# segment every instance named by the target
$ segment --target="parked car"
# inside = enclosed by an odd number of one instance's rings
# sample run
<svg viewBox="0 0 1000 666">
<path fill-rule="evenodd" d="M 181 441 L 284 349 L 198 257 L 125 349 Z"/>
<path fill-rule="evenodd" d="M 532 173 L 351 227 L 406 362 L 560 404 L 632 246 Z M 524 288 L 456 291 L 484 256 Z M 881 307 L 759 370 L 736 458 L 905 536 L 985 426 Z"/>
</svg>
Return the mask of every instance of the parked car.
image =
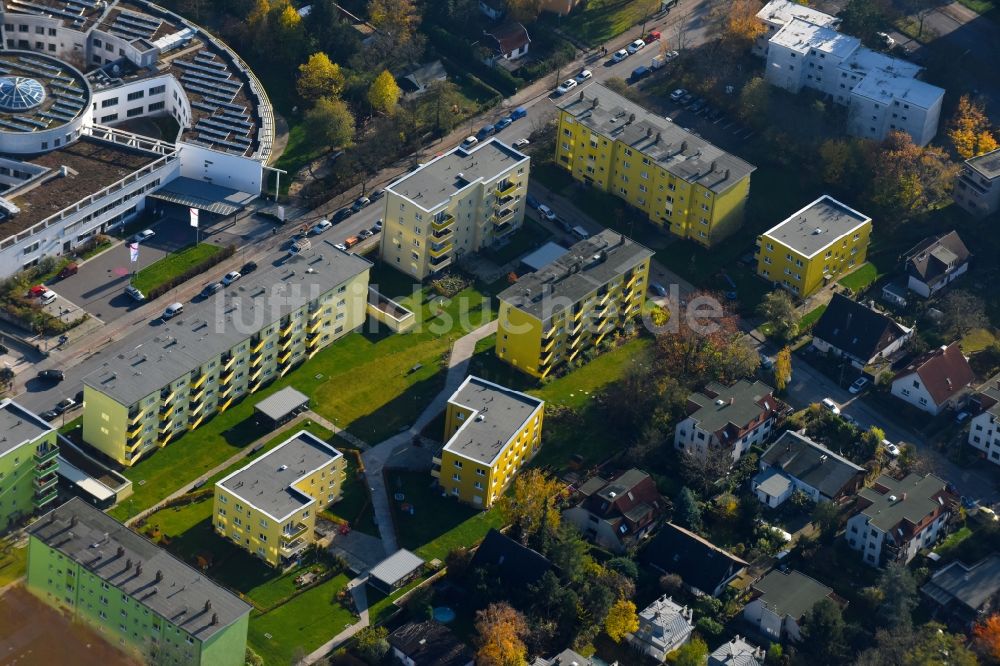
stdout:
<svg viewBox="0 0 1000 666">
<path fill-rule="evenodd" d="M 527 116 L 527 109 L 524 107 L 518 107 L 509 116 L 512 121 L 516 121 Z"/>
<path fill-rule="evenodd" d="M 675 50 L 670 50 L 672 51 L 667 51 L 664 55 L 667 61 L 675 59 L 679 56 L 679 52 Z"/>
<path fill-rule="evenodd" d="M 657 41 L 661 39 L 661 32 L 653 30 L 649 32 L 647 36 L 644 39 L 644 43 L 648 44 L 654 41 Z"/>
<path fill-rule="evenodd" d="M 637 39 L 632 42 L 626 47 L 627 52 L 631 55 L 636 53 L 640 50 L 646 46 L 645 42 L 641 39 Z"/>
<path fill-rule="evenodd" d="M 590 237 L 589 232 L 583 227 L 578 225 L 574 226 L 570 229 L 570 233 L 580 240 L 585 240 Z"/>
<path fill-rule="evenodd" d="M 770 357 L 766 354 L 760 351 L 759 355 L 761 367 L 762 367 L 766 370 L 771 370 L 774 366 L 774 359 Z"/>
<path fill-rule="evenodd" d="M 667 289 L 661 284 L 657 282 L 651 282 L 649 286 L 649 290 L 658 296 L 662 297 L 666 297 L 668 294 Z"/>
<path fill-rule="evenodd" d="M 357 236 L 353 236 L 348 238 L 344 241 L 344 245 L 348 248 L 353 247 L 359 243 L 361 239 Z"/>
<path fill-rule="evenodd" d="M 59 413 L 54 410 L 49 410 L 42 412 L 39 416 L 47 422 L 51 422 L 55 420 L 59 417 Z"/>
<path fill-rule="evenodd" d="M 971 414 L 967 411 L 961 411 L 956 415 L 955 420 L 957 424 L 962 424 L 970 418 Z"/>
<path fill-rule="evenodd" d="M 312 227 L 311 232 L 314 236 L 322 233 L 332 227 L 333 225 L 330 221 L 326 219 L 321 219 L 317 224 Z"/>
<path fill-rule="evenodd" d="M 634 69 L 631 74 L 630 78 L 630 82 L 634 83 L 640 80 L 646 76 L 651 73 L 650 68 L 645 66 L 641 66 Z"/>
<path fill-rule="evenodd" d="M 565 94 L 578 85 L 576 79 L 568 79 L 561 84 L 557 87 L 556 92 L 559 96 Z"/>
<path fill-rule="evenodd" d="M 362 239 L 366 239 L 374 236 L 374 232 L 369 229 L 363 229 L 358 233 L 358 237 Z"/>
<path fill-rule="evenodd" d="M 549 221 L 554 221 L 557 219 L 557 215 L 548 206 L 540 203 L 537 207 L 537 211 L 542 218 Z"/>
<path fill-rule="evenodd" d="M 53 411 L 54 411 L 58 414 L 61 414 L 72 409 L 78 405 L 75 400 L 71 398 L 65 398 L 57 403 Z"/>
<path fill-rule="evenodd" d="M 584 68 L 575 78 L 578 83 L 582 83 L 592 78 L 593 75 L 591 71 Z"/>
<path fill-rule="evenodd" d="M 629 56 L 630 52 L 625 49 L 622 49 L 617 51 L 613 54 L 611 59 L 615 63 L 621 62 Z"/>
<path fill-rule="evenodd" d="M 869 381 L 866 377 L 860 377 L 853 382 L 849 388 L 849 392 L 853 394 L 857 394 L 861 392 L 868 385 Z"/>
<path fill-rule="evenodd" d="M 179 302 L 175 302 L 167 306 L 162 315 L 163 320 L 168 320 L 182 313 L 184 309 L 183 304 Z"/>
<path fill-rule="evenodd" d="M 698 98 L 690 105 L 689 110 L 693 112 L 697 112 L 701 110 L 705 105 L 705 100 L 701 98 Z"/>
<path fill-rule="evenodd" d="M 241 267 L 240 272 L 242 275 L 246 275 L 255 271 L 258 267 L 256 263 L 250 260 Z"/>
<path fill-rule="evenodd" d="M 78 263 L 72 262 L 64 266 L 58 274 L 57 278 L 61 280 L 69 277 L 78 273 Z"/>
<path fill-rule="evenodd" d="M 332 218 L 332 222 L 335 223 L 342 221 L 350 217 L 355 212 L 351 209 L 346 207 L 339 210 L 334 214 Z"/>
<path fill-rule="evenodd" d="M 140 302 L 145 300 L 145 296 L 139 289 L 132 285 L 130 285 L 125 288 L 125 294 L 132 298 L 134 301 Z"/>
<path fill-rule="evenodd" d="M 679 88 L 670 93 L 670 100 L 674 102 L 678 102 L 684 98 L 688 93 L 687 89 Z"/>
<path fill-rule="evenodd" d="M 342 243 L 336 243 L 334 247 L 339 250 L 344 251 L 346 252 L 348 248 L 347 247 L 347 246 Z"/>
<path fill-rule="evenodd" d="M 892 443 L 887 440 L 883 439 L 882 442 L 883 447 L 887 454 L 893 457 L 898 457 L 901 453 L 900 447 Z"/>
<path fill-rule="evenodd" d="M 369 194 L 369 198 L 372 202 L 376 201 L 380 199 L 384 196 L 385 192 L 383 189 L 375 189 Z"/>
<path fill-rule="evenodd" d="M 37 375 L 38 379 L 57 382 L 57 383 L 63 381 L 64 377 L 64 371 L 57 369 L 47 369 L 40 371 Z"/>
<path fill-rule="evenodd" d="M 461 144 L 461 148 L 468 149 L 478 144 L 479 140 L 476 136 L 468 136 Z"/>
<path fill-rule="evenodd" d="M 497 122 L 494 129 L 498 132 L 502 130 L 511 125 L 513 121 L 508 117 L 506 117 L 501 119 Z"/>
<path fill-rule="evenodd" d="M 130 241 L 136 243 L 140 243 L 151 239 L 155 236 L 155 232 L 150 229 L 146 229 L 137 233 L 130 238 Z"/>
<path fill-rule="evenodd" d="M 74 399 L 75 402 L 82 405 L 83 401 L 84 392 L 81 390 L 75 394 Z"/>
<path fill-rule="evenodd" d="M 678 100 L 678 104 L 682 106 L 686 106 L 690 104 L 694 99 L 694 95 L 690 93 L 686 93 Z"/>
<path fill-rule="evenodd" d="M 46 288 L 39 297 L 39 299 L 42 305 L 48 305 L 54 302 L 58 297 L 56 292 Z"/>
<path fill-rule="evenodd" d="M 368 206 L 371 202 L 369 198 L 365 196 L 362 196 L 355 200 L 352 206 L 353 212 L 357 212 Z"/>
<path fill-rule="evenodd" d="M 383 221 L 381 218 L 377 220 L 377 222 L 373 225 L 372 229 L 377 233 L 381 232 L 383 227 Z"/>
<path fill-rule="evenodd" d="M 832 399 L 828 398 L 824 398 L 821 402 L 822 406 L 831 412 L 836 415 L 840 415 L 841 411 L 839 407 Z"/>
<path fill-rule="evenodd" d="M 201 298 L 208 298 L 215 294 L 223 288 L 223 284 L 219 282 L 212 282 L 214 283 L 207 284 L 200 293 Z"/>
<path fill-rule="evenodd" d="M 241 273 L 237 271 L 229 271 L 222 279 L 222 286 L 229 286 L 242 277 Z"/>
<path fill-rule="evenodd" d="M 476 139 L 480 141 L 495 133 L 495 125 L 486 125 L 477 132 Z"/>
<path fill-rule="evenodd" d="M 885 32 L 877 32 L 875 35 L 878 40 L 887 48 L 891 48 L 896 44 L 895 40 L 890 35 Z"/>
<path fill-rule="evenodd" d="M 512 146 L 516 149 L 520 149 L 530 144 L 530 141 L 526 138 L 522 138 L 513 142 Z"/>
</svg>

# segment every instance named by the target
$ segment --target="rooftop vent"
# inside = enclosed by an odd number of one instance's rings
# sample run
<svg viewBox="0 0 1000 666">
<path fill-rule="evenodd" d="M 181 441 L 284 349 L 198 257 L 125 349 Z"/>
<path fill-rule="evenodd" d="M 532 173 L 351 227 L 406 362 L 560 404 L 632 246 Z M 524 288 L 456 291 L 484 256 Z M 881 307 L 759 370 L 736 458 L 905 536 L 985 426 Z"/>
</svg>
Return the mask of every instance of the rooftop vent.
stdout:
<svg viewBox="0 0 1000 666">
<path fill-rule="evenodd" d="M 286 471 L 288 468 L 288 466 L 283 464 L 284 465 L 279 466 L 278 471 Z"/>
<path fill-rule="evenodd" d="M 819 235 L 823 233 L 823 229 L 819 227 L 817 227 L 812 231 L 812 235 Z"/>
</svg>

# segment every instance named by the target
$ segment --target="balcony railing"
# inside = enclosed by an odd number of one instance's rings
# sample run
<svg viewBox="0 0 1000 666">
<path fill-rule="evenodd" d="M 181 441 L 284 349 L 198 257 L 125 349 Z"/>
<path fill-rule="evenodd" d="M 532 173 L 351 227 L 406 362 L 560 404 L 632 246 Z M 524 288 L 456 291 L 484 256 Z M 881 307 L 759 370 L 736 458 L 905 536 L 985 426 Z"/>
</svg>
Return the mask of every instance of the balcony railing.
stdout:
<svg viewBox="0 0 1000 666">
<path fill-rule="evenodd" d="M 195 379 L 193 381 L 191 385 L 191 391 L 193 392 L 203 385 L 207 378 L 209 374 L 203 372 Z"/>
<path fill-rule="evenodd" d="M 282 556 L 287 557 L 292 557 L 308 546 L 308 542 L 304 539 L 297 539 L 288 543 L 283 543 L 279 549 Z"/>
<path fill-rule="evenodd" d="M 308 530 L 308 526 L 304 523 L 295 523 L 291 528 L 287 528 L 282 531 L 281 536 L 282 541 L 291 541 L 304 534 Z"/>
<path fill-rule="evenodd" d="M 251 353 L 255 354 L 260 351 L 264 344 L 264 340 L 260 338 L 254 345 L 251 349 Z"/>
<path fill-rule="evenodd" d="M 502 182 L 497 184 L 496 195 L 499 197 L 503 197 L 511 195 L 515 192 L 518 186 L 517 182 Z"/>
<path fill-rule="evenodd" d="M 432 231 L 432 237 L 435 241 L 439 242 L 448 240 L 452 238 L 454 234 L 454 227 L 449 227 L 441 231 L 436 230 Z"/>
<path fill-rule="evenodd" d="M 431 227 L 433 231 L 442 231 L 452 226 L 456 219 L 450 214 L 445 214 L 431 221 Z"/>
<path fill-rule="evenodd" d="M 436 258 L 442 257 L 453 249 L 453 243 L 449 241 L 442 244 L 432 244 L 429 249 L 430 256 Z"/>
<path fill-rule="evenodd" d="M 134 413 L 129 415 L 129 424 L 130 426 L 134 425 L 140 421 L 145 415 L 145 409 L 140 409 Z"/>
<path fill-rule="evenodd" d="M 54 486 L 45 490 L 36 492 L 33 501 L 33 506 L 37 509 L 39 509 L 56 499 L 58 495 L 58 489 Z"/>
<path fill-rule="evenodd" d="M 43 492 L 55 486 L 58 482 L 58 474 L 51 472 L 49 474 L 37 477 L 33 480 L 33 486 L 37 492 Z"/>
<path fill-rule="evenodd" d="M 233 365 L 235 361 L 235 356 L 230 355 L 227 357 L 223 357 L 222 361 L 223 363 L 222 368 L 222 372 L 228 371 Z"/>
<path fill-rule="evenodd" d="M 59 452 L 59 448 L 56 446 L 45 446 L 37 448 L 34 454 L 34 460 L 37 466 L 42 466 L 55 460 Z"/>
<path fill-rule="evenodd" d="M 439 271 L 445 268 L 451 264 L 453 260 L 452 255 L 446 255 L 442 257 L 432 257 L 429 262 L 429 264 L 433 271 Z"/>
<path fill-rule="evenodd" d="M 290 349 L 278 358 L 278 365 L 284 365 L 288 360 L 291 356 L 292 353 Z"/>
</svg>

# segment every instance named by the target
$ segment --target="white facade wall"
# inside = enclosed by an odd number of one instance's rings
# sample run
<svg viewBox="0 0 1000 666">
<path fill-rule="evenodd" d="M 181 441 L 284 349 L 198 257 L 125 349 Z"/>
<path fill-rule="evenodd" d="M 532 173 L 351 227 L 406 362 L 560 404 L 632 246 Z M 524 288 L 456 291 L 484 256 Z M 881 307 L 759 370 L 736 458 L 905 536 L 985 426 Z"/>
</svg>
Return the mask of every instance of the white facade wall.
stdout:
<svg viewBox="0 0 1000 666">
<path fill-rule="evenodd" d="M 263 177 L 263 168 L 260 162 L 251 158 L 215 151 L 203 146 L 180 142 L 177 145 L 181 160 L 180 176 L 198 180 L 244 192 L 257 193 L 261 192 Z"/>
<path fill-rule="evenodd" d="M 124 121 L 140 117 L 170 114 L 182 127 L 190 125 L 191 112 L 188 100 L 177 80 L 171 74 L 129 82 L 123 85 L 93 92 L 91 107 L 91 113 L 94 123 L 113 126 Z M 162 137 L 171 144 L 177 137 Z"/>
<path fill-rule="evenodd" d="M 85 59 L 87 38 L 84 33 L 62 25 L 63 19 L 53 17 L 5 13 L 3 17 L 3 43 L 7 49 L 19 49 L 36 51 L 71 61 L 76 57 L 81 65 Z"/>
<path fill-rule="evenodd" d="M 937 132 L 943 95 L 937 98 L 929 108 L 924 108 L 905 99 L 875 100 L 852 90 L 849 97 L 848 132 L 853 135 L 874 140 L 883 140 L 890 132 L 901 131 L 909 134 L 917 145 L 924 146 L 932 140 Z M 868 76 L 879 76 L 876 72 Z"/>
<path fill-rule="evenodd" d="M 967 272 L 968 268 L 968 263 L 966 262 L 950 273 L 946 275 L 944 279 L 939 281 L 932 287 L 915 276 L 909 276 L 907 285 L 908 289 L 922 297 L 927 298 L 933 294 L 939 292 L 956 279 Z"/>
<path fill-rule="evenodd" d="M 720 444 L 720 440 L 716 437 L 715 433 L 708 432 L 699 427 L 698 423 L 693 417 L 689 417 L 675 427 L 675 448 L 693 453 L 701 457 L 705 456 L 709 447 L 714 447 Z M 747 450 L 756 443 L 763 443 L 770 434 L 774 420 L 773 418 L 769 418 L 737 440 L 723 443 L 732 448 L 732 456 L 734 462 L 738 461 Z"/>
<path fill-rule="evenodd" d="M 891 395 L 933 415 L 937 415 L 943 409 L 944 404 L 938 405 L 930 394 L 917 373 L 914 373 L 896 378 L 893 382 L 891 389 Z"/>
<path fill-rule="evenodd" d="M 868 524 L 869 518 L 861 512 L 848 520 L 845 531 L 845 537 L 850 547 L 860 553 L 864 563 L 874 567 L 879 567 L 882 563 L 882 549 L 887 540 L 886 532 Z M 906 565 L 914 558 L 921 548 L 928 548 L 936 543 L 949 516 L 949 513 L 942 513 L 931 523 L 918 533 L 910 540 L 900 545 L 902 554 L 901 562 Z"/>
<path fill-rule="evenodd" d="M 995 416 L 988 412 L 984 412 L 974 417 L 970 422 L 970 429 L 968 439 L 969 445 L 983 452 L 988 460 L 995 464 L 1000 465 L 1000 424 Z"/>
<path fill-rule="evenodd" d="M 801 636 L 797 622 L 793 619 L 788 617 L 781 617 L 773 610 L 767 607 L 760 598 L 748 603 L 743 612 L 744 619 L 766 636 L 777 642 L 786 638 L 793 641 L 799 641 Z"/>
</svg>

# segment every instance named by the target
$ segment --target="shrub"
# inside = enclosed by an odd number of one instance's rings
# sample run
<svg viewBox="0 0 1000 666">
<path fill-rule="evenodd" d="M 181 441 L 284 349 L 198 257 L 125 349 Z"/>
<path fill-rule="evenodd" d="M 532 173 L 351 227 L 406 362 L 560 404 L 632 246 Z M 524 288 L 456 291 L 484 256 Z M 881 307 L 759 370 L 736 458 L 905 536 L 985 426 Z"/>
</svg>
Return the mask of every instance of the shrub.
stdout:
<svg viewBox="0 0 1000 666">
<path fill-rule="evenodd" d="M 215 254 L 162 284 L 149 290 L 146 296 L 148 301 L 154 300 L 175 287 L 200 274 L 205 272 L 216 265 L 227 259 L 235 254 L 236 248 L 235 244 L 230 244 Z"/>
</svg>

